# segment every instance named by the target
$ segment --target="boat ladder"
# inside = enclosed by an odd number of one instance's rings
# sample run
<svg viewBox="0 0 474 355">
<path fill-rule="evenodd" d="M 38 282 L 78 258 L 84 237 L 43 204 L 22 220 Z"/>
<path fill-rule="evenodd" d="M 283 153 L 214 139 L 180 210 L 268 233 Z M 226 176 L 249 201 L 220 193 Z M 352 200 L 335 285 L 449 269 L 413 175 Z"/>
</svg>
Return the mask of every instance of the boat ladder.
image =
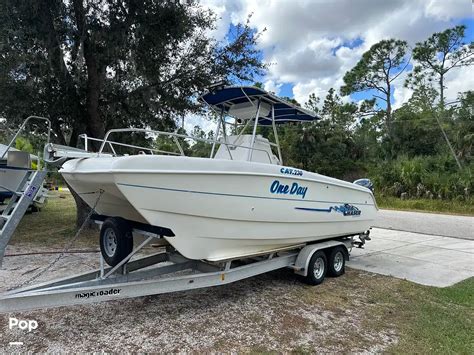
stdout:
<svg viewBox="0 0 474 355">
<path fill-rule="evenodd" d="M 39 168 L 39 160 L 38 162 L 38 170 L 27 170 L 16 190 L 8 190 L 13 194 L 7 205 L 1 213 L 0 218 L 0 266 L 1 268 L 6 248 L 15 230 L 35 197 L 42 187 L 43 182 L 47 173 L 45 166 L 41 171 Z M 21 132 L 26 126 L 29 121 L 34 119 L 39 120 L 46 121 L 48 129 L 47 143 L 49 143 L 51 131 L 51 124 L 49 119 L 37 116 L 28 116 L 20 127 L 4 151 L 0 154 L 2 160 L 7 155 L 15 143 L 17 138 Z"/>
</svg>

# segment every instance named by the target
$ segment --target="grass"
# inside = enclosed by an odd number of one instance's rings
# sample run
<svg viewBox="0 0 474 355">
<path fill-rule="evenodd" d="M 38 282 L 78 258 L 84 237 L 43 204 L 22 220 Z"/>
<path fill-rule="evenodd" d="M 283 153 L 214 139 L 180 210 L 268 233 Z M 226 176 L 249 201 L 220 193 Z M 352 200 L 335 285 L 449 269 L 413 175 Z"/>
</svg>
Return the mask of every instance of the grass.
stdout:
<svg viewBox="0 0 474 355">
<path fill-rule="evenodd" d="M 302 286 L 298 283 L 291 287 L 292 299 L 302 303 L 306 309 L 319 308 L 331 314 L 336 319 L 347 317 L 344 333 L 336 339 L 332 337 L 323 337 L 321 344 L 329 348 L 336 343 L 348 352 L 364 348 L 370 340 L 359 335 L 361 329 L 368 330 L 372 334 L 390 334 L 394 331 L 398 341 L 385 350 L 391 353 L 449 353 L 474 354 L 474 277 L 448 288 L 439 288 L 423 286 L 404 280 L 348 269 L 345 276 L 335 279 L 329 278 L 319 287 Z M 13 245 L 33 244 L 43 247 L 52 247 L 61 249 L 74 234 L 75 212 L 74 202 L 70 194 L 62 194 L 62 198 L 51 198 L 42 212 L 25 215 L 12 240 Z M 74 248 L 97 246 L 98 231 L 86 231 L 74 245 Z M 298 333 L 312 331 L 305 325 L 292 318 L 288 318 L 287 328 Z M 315 352 L 314 347 L 294 347 L 294 353 Z M 261 353 L 266 352 L 265 343 L 249 352 Z M 281 338 L 279 342 L 291 344 L 293 333 L 289 333 L 289 339 Z M 280 283 L 288 282 L 284 274 Z M 254 326 L 258 328 L 261 322 L 257 319 Z M 275 271 L 273 275 L 279 275 L 284 271 Z M 290 309 L 292 305 L 281 305 Z M 249 314 L 250 318 L 257 316 Z"/>
<path fill-rule="evenodd" d="M 64 245 L 69 242 L 75 233 L 76 208 L 73 197 L 70 193 L 56 193 L 52 192 L 45 207 L 39 212 L 31 213 L 27 213 L 16 230 L 9 244 L 16 245 L 26 243 L 32 243 L 38 246 L 59 249 L 63 249 Z M 82 232 L 78 239 L 73 245 L 73 249 L 82 248 L 88 248 L 92 247 L 97 248 L 98 244 L 98 231 L 89 229 Z"/>
<path fill-rule="evenodd" d="M 383 295 L 389 298 L 394 306 L 393 320 L 397 325 L 401 336 L 399 342 L 391 351 L 399 353 L 435 353 L 444 354 L 448 353 L 465 354 L 474 354 L 474 277 L 448 288 L 423 287 L 409 282 L 403 282 L 397 295 Z"/>
<path fill-rule="evenodd" d="M 301 296 L 307 304 L 324 304 L 324 308 L 337 314 L 343 309 L 341 305 L 353 303 L 355 297 L 344 291 L 350 289 L 363 299 L 363 305 L 352 304 L 352 307 L 367 307 L 364 311 L 365 315 L 360 320 L 361 326 L 374 332 L 384 332 L 392 326 L 398 335 L 398 342 L 386 350 L 390 353 L 430 353 L 447 354 L 445 353 L 468 354 L 474 354 L 474 277 L 447 288 L 439 288 L 420 285 L 407 281 L 384 276 L 363 273 L 349 269 L 345 277 L 334 280 L 330 279 L 325 281 L 325 287 L 320 287 L 306 291 Z M 338 340 L 348 349 L 361 347 L 357 339 L 357 334 L 351 335 L 348 331 L 345 337 Z"/>
<path fill-rule="evenodd" d="M 474 200 L 462 201 L 455 200 L 421 199 L 411 199 L 403 200 L 396 197 L 377 195 L 376 197 L 377 203 L 380 208 L 388 209 L 401 210 L 415 211 L 432 212 L 454 214 L 474 216 Z"/>
</svg>

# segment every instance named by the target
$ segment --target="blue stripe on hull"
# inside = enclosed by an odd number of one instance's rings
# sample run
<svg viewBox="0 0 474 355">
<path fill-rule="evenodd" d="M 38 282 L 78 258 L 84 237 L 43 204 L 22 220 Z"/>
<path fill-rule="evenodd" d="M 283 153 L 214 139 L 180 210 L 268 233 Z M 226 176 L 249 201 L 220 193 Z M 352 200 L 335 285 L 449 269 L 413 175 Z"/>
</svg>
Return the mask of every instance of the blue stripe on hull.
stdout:
<svg viewBox="0 0 474 355">
<path fill-rule="evenodd" d="M 331 207 L 330 207 L 326 209 L 309 208 L 297 207 L 294 208 L 297 210 L 313 211 L 316 212 L 330 212 L 334 209 Z"/>
</svg>

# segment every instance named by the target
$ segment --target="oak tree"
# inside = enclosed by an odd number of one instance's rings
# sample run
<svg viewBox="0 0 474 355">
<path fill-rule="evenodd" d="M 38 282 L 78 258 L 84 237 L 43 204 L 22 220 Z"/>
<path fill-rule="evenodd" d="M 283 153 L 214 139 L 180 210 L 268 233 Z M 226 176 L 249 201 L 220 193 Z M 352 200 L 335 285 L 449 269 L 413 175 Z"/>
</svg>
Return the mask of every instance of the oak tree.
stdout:
<svg viewBox="0 0 474 355">
<path fill-rule="evenodd" d="M 177 1 L 131 0 L 116 1 L 108 0 L 5 0 L 0 2 L 0 116 L 8 117 L 8 123 L 16 123 L 31 113 L 51 117 L 56 140 L 61 143 L 76 146 L 78 134 L 85 133 L 94 137 L 102 137 L 107 129 L 128 126 L 149 127 L 157 129 L 174 128 L 181 115 L 199 110 L 195 97 L 211 83 L 218 80 L 250 80 L 266 68 L 255 45 L 258 35 L 247 23 L 234 26 L 224 42 L 218 42 L 212 37 L 216 16 L 196 1 L 181 2 Z"/>
</svg>

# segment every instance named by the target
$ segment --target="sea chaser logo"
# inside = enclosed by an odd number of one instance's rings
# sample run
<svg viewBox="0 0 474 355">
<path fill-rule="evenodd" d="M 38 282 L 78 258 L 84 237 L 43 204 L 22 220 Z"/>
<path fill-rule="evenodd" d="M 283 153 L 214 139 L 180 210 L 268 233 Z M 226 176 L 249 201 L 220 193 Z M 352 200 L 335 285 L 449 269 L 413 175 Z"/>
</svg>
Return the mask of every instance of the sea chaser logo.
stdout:
<svg viewBox="0 0 474 355">
<path fill-rule="evenodd" d="M 345 216 L 359 216 L 361 213 L 361 211 L 356 207 L 350 204 L 343 204 L 345 205 L 330 207 L 334 210 L 341 213 Z"/>
<path fill-rule="evenodd" d="M 274 194 L 281 194 L 292 195 L 301 196 L 304 200 L 308 187 L 304 187 L 295 182 L 290 186 L 290 185 L 283 184 L 278 181 L 279 180 L 274 180 L 271 185 L 270 188 L 270 192 Z"/>
<path fill-rule="evenodd" d="M 350 204 L 342 204 L 344 205 L 336 206 L 331 206 L 328 208 L 319 208 L 299 207 L 295 207 L 296 210 L 300 210 L 314 212 L 325 212 L 330 213 L 333 211 L 343 214 L 345 216 L 360 216 L 361 214 L 361 210 L 354 206 Z"/>
</svg>

